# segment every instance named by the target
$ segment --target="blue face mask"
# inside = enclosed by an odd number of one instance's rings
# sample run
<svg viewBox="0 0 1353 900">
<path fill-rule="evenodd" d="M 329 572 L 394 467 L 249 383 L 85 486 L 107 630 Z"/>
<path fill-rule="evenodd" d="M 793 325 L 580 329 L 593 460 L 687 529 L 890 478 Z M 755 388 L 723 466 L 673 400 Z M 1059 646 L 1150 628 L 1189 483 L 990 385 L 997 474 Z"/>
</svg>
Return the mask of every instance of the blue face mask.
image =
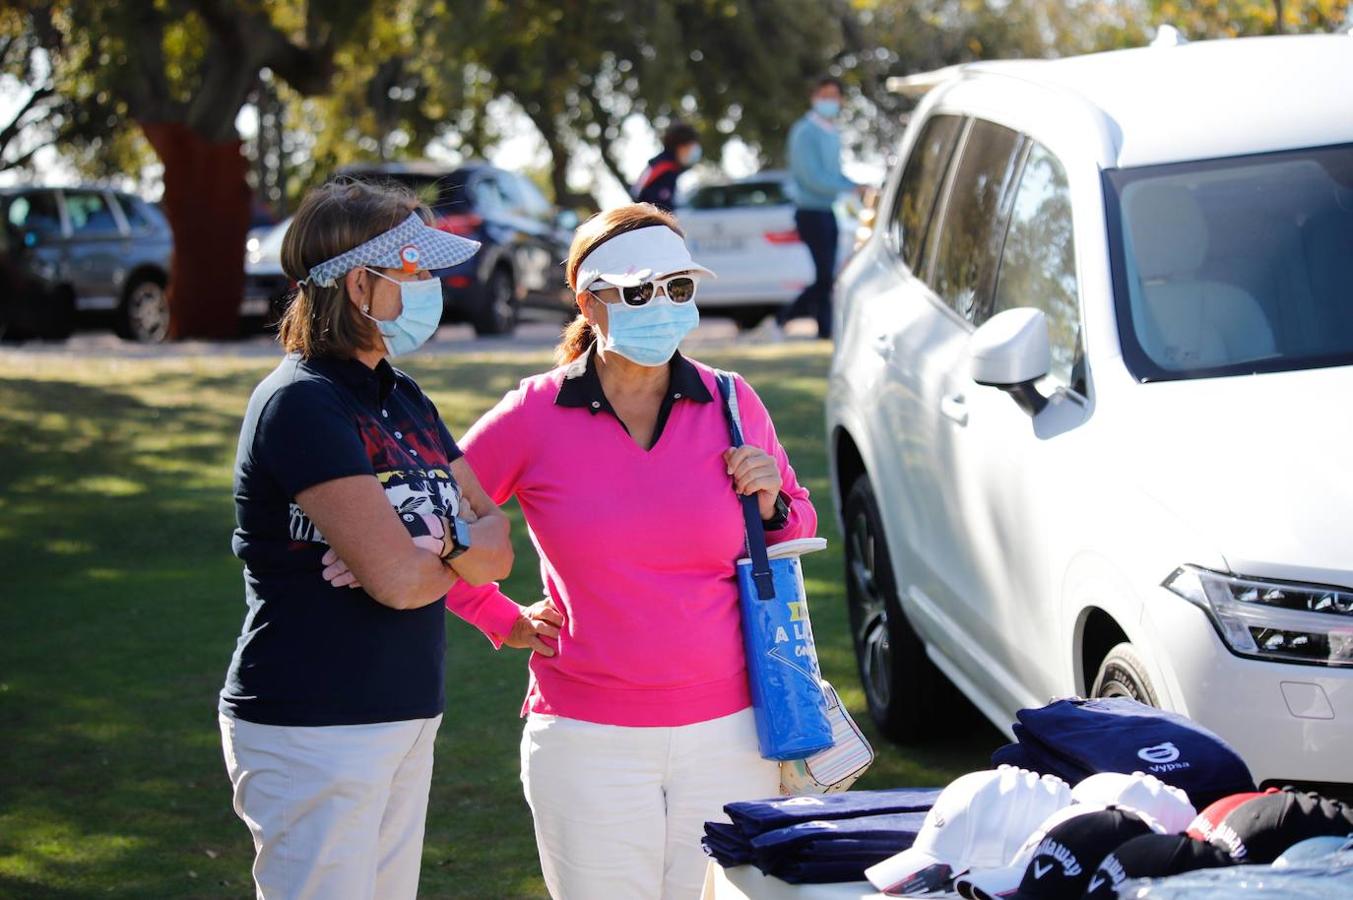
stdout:
<svg viewBox="0 0 1353 900">
<path fill-rule="evenodd" d="M 667 364 L 674 354 L 681 340 L 699 324 L 699 314 L 693 299 L 677 305 L 663 294 L 638 307 L 629 306 L 622 302 L 607 304 L 608 327 L 606 336 L 600 340 L 598 345 L 603 352 L 614 352 L 640 365 L 654 367 Z"/>
<path fill-rule="evenodd" d="M 835 119 L 838 115 L 840 111 L 840 102 L 836 100 L 824 99 L 818 99 L 813 101 L 812 106 L 813 110 L 820 116 L 827 119 Z"/>
<path fill-rule="evenodd" d="M 365 313 L 366 317 L 375 322 L 382 336 L 388 355 L 394 357 L 414 352 L 427 342 L 436 331 L 440 323 L 443 311 L 442 289 L 440 281 L 435 278 L 407 281 L 399 281 L 367 267 L 368 272 L 398 285 L 403 309 L 394 320 L 380 320 Z"/>
<path fill-rule="evenodd" d="M 697 164 L 702 158 L 702 149 L 700 144 L 694 144 L 689 146 L 681 156 L 680 161 L 682 165 L 689 168 Z"/>
</svg>

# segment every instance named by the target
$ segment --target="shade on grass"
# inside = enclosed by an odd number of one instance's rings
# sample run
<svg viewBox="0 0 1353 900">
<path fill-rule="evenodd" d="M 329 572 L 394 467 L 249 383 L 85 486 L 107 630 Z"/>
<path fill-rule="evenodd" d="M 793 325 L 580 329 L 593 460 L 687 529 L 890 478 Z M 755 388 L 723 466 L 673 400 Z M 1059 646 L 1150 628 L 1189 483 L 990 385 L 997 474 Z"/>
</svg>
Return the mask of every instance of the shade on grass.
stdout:
<svg viewBox="0 0 1353 900">
<path fill-rule="evenodd" d="M 0 356 L 0 720 L 0 896 L 250 897 L 252 848 L 245 828 L 232 812 L 215 717 L 216 697 L 244 612 L 240 567 L 228 548 L 233 516 L 229 481 L 239 423 L 248 395 L 270 364 L 230 358 L 142 360 Z M 516 652 L 495 653 L 477 632 L 449 616 L 448 708 L 439 739 L 424 855 L 423 894 L 442 897 L 543 897 L 529 815 L 518 782 L 519 705 L 525 686 L 525 657 Z M 826 478 L 822 409 L 828 355 L 812 344 L 701 354 L 703 361 L 742 372 L 764 397 L 801 479 L 813 493 L 830 551 L 807 558 L 805 568 L 823 668 L 863 722 L 862 704 L 846 624 L 840 550 Z M 549 366 L 544 353 L 417 359 L 408 365 L 457 436 L 522 377 Z M 936 784 L 981 765 L 1000 738 L 979 725 L 963 740 L 916 751 L 880 745 L 880 760 L 860 787 Z M 522 603 L 541 596 L 533 553 L 515 505 L 511 510 L 519 562 L 506 590 Z"/>
</svg>

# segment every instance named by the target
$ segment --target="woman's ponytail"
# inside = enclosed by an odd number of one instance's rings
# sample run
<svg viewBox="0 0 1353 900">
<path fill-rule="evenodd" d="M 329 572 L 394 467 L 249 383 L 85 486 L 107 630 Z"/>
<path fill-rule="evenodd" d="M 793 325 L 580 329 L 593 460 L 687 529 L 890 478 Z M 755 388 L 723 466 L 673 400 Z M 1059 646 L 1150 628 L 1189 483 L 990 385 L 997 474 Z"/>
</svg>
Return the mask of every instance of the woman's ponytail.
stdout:
<svg viewBox="0 0 1353 900">
<path fill-rule="evenodd" d="M 574 361 L 581 357 L 586 353 L 594 338 L 592 329 L 590 324 L 584 315 L 579 314 L 566 326 L 561 339 L 555 350 L 555 360 L 557 365 L 565 365 Z"/>
</svg>

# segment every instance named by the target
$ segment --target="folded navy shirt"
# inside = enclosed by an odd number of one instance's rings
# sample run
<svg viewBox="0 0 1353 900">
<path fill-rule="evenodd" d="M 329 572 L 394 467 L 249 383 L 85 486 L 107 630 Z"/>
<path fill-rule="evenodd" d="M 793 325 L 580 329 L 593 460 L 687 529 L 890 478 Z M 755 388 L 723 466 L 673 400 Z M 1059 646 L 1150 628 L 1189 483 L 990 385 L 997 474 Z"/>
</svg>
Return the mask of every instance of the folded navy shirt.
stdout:
<svg viewBox="0 0 1353 900">
<path fill-rule="evenodd" d="M 1059 700 L 1040 708 L 1020 710 L 1016 716 L 1026 732 L 1020 739 L 1034 758 L 1045 751 L 1071 768 L 1093 773 L 1143 771 L 1185 791 L 1199 810 L 1219 797 L 1254 790 L 1254 779 L 1239 754 L 1217 735 L 1184 716 L 1123 698 L 1074 699 Z"/>
<path fill-rule="evenodd" d="M 833 820 L 803 822 L 751 837 L 751 844 L 759 863 L 795 854 L 805 847 L 823 848 L 832 847 L 844 841 L 869 842 L 890 855 L 908 848 L 912 845 L 928 813 L 919 811 Z"/>
<path fill-rule="evenodd" d="M 781 798 L 730 803 L 723 810 L 743 833 L 752 836 L 803 822 L 835 820 L 886 814 L 929 811 L 940 793 L 940 788 L 853 791 L 830 795 Z"/>
<path fill-rule="evenodd" d="M 1095 773 L 1063 757 L 1052 749 L 1044 745 L 1021 724 L 1017 722 L 1012 727 L 1017 742 L 1005 745 L 997 749 L 991 757 L 993 767 L 1009 764 L 1042 774 L 1052 774 L 1073 785 Z"/>
</svg>

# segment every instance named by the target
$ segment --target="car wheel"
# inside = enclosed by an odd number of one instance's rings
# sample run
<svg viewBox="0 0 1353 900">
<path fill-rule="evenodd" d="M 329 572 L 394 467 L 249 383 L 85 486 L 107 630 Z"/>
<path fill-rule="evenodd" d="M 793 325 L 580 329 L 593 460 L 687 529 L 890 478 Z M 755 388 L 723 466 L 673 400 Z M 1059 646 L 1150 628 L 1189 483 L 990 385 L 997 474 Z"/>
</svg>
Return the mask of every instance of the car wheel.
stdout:
<svg viewBox="0 0 1353 900">
<path fill-rule="evenodd" d="M 877 501 L 868 476 L 861 476 L 849 491 L 844 507 L 846 579 L 852 637 L 861 680 L 872 719 L 884 735 L 898 742 L 916 742 L 935 733 L 938 719 L 949 719 L 939 705 L 953 693 L 946 680 L 926 655 L 924 645 L 905 618 L 897 598 L 897 582 L 892 567 Z"/>
<path fill-rule="evenodd" d="M 1146 665 L 1132 644 L 1124 642 L 1113 647 L 1102 662 L 1092 687 L 1091 696 L 1099 698 L 1126 697 L 1154 707 L 1159 706 L 1158 695 L 1147 672 Z"/>
<path fill-rule="evenodd" d="M 481 300 L 472 322 L 476 334 L 481 336 L 509 334 L 515 329 L 517 318 L 517 302 L 511 273 L 506 268 L 495 268 L 484 285 Z"/>
<path fill-rule="evenodd" d="M 128 288 L 120 311 L 117 332 L 121 337 L 143 343 L 160 343 L 167 338 L 169 327 L 169 309 L 165 285 L 159 278 L 148 276 L 140 279 Z"/>
</svg>

